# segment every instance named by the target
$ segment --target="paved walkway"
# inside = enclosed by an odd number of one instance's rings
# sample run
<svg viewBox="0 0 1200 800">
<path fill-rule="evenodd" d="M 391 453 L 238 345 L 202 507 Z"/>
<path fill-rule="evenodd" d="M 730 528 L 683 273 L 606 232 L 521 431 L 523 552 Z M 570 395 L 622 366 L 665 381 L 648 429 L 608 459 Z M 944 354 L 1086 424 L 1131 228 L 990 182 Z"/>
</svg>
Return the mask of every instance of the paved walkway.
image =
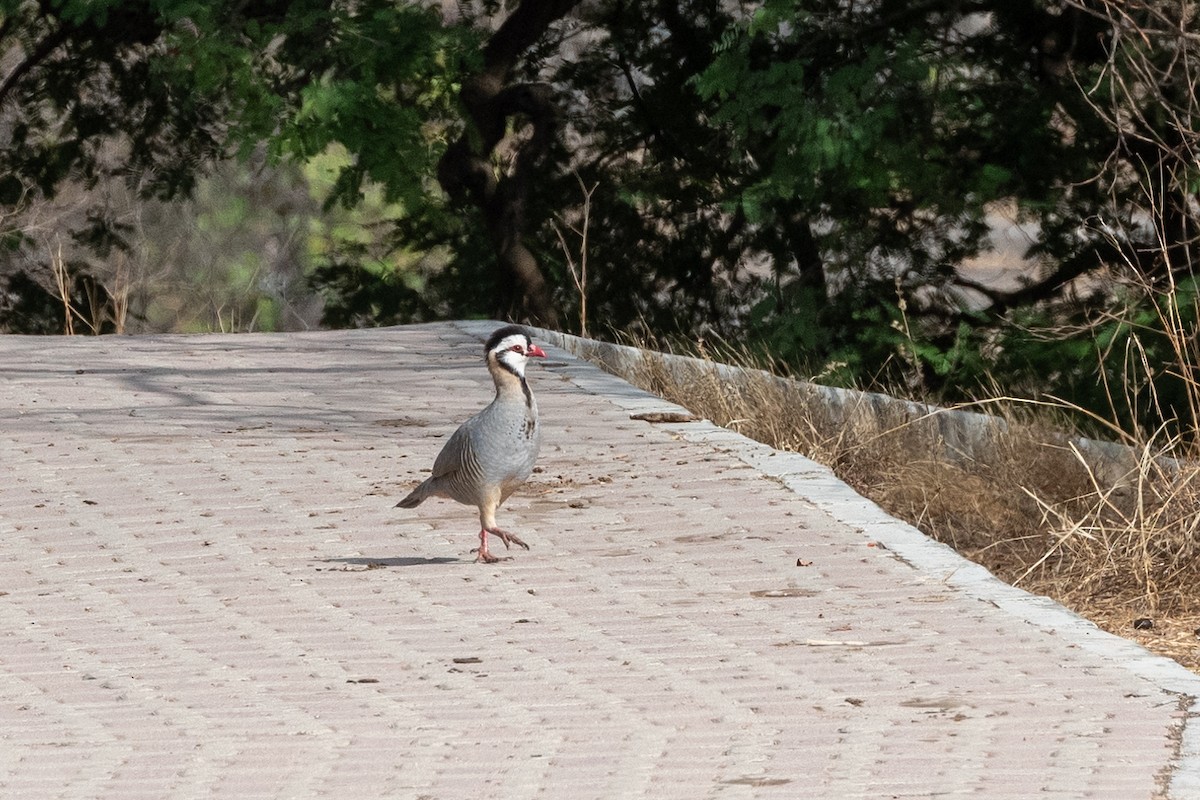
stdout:
<svg viewBox="0 0 1200 800">
<path fill-rule="evenodd" d="M 854 495 L 823 469 L 797 456 L 778 454 L 706 423 L 653 424 L 630 416 L 665 404 L 558 351 L 530 374 L 545 420 L 542 469 L 504 508 L 500 520 L 533 546 L 496 565 L 472 564 L 475 511 L 440 500 L 408 512 L 391 507 L 424 472 L 452 426 L 491 399 L 479 341 L 489 325 L 460 323 L 366 331 L 303 334 L 82 339 L 0 337 L 0 798 L 567 798 L 1200 798 L 1199 678 L 1036 598 L 1005 587 Z"/>
</svg>

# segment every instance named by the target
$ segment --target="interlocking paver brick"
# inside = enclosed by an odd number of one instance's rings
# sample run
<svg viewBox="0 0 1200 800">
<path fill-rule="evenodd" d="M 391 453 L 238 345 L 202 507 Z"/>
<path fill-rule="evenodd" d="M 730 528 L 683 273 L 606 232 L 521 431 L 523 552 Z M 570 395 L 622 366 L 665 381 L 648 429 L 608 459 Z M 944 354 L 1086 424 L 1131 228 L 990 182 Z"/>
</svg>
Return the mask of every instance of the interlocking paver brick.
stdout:
<svg viewBox="0 0 1200 800">
<path fill-rule="evenodd" d="M 407 512 L 391 507 L 425 472 L 453 426 L 491 399 L 480 343 L 493 323 L 450 323 L 376 330 L 276 335 L 0 339 L 0 798 L 686 798 L 1200 798 L 1199 678 L 1042 600 L 1005 586 L 854 494 L 823 468 L 701 422 L 650 424 L 629 416 L 668 405 L 559 351 L 530 374 L 546 427 L 540 470 L 505 506 L 500 518 L 533 545 L 497 565 L 472 564 L 475 511 L 441 500 Z"/>
</svg>

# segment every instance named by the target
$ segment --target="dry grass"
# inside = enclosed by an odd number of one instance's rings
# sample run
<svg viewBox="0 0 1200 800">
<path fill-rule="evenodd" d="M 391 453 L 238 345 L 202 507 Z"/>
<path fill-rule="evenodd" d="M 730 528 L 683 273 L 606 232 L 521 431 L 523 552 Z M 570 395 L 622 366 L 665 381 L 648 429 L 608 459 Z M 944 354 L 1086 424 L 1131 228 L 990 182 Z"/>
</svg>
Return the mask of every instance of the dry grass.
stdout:
<svg viewBox="0 0 1200 800">
<path fill-rule="evenodd" d="M 1163 454 L 1177 452 L 1179 442 L 1150 442 L 1130 451 L 1124 463 L 1103 463 L 1083 453 L 1064 432 L 1065 416 L 1045 407 L 1031 408 L 1012 401 L 998 404 L 1005 424 L 985 427 L 969 453 L 946 442 L 935 417 L 914 406 L 880 405 L 863 396 L 854 404 L 833 407 L 816 397 L 818 390 L 749 368 L 739 381 L 708 368 L 685 369 L 650 356 L 628 380 L 719 424 L 777 448 L 799 452 L 832 468 L 839 477 L 889 512 L 978 562 L 1004 580 L 1059 601 L 1116 634 L 1131 638 L 1200 672 L 1200 464 L 1167 460 Z"/>
</svg>

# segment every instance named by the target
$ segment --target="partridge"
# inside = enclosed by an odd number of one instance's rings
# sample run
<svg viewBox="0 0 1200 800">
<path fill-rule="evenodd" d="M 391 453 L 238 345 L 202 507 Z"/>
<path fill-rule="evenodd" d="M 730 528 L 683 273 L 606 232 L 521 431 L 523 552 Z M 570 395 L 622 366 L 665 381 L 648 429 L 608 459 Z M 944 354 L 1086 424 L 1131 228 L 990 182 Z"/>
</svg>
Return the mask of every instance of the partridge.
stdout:
<svg viewBox="0 0 1200 800">
<path fill-rule="evenodd" d="M 524 328 L 510 324 L 495 331 L 485 345 L 486 363 L 495 385 L 496 396 L 488 406 L 464 422 L 450 437 L 434 462 L 431 475 L 396 505 L 402 508 L 413 508 L 431 496 L 445 497 L 479 509 L 481 528 L 476 560 L 490 563 L 500 560 L 488 550 L 488 534 L 498 536 L 507 548 L 513 543 L 528 550 L 528 545 L 515 535 L 498 527 L 495 518 L 497 508 L 531 475 L 539 449 L 541 436 L 536 402 L 524 374 L 528 357 L 545 357 L 544 351 L 534 344 Z"/>
</svg>

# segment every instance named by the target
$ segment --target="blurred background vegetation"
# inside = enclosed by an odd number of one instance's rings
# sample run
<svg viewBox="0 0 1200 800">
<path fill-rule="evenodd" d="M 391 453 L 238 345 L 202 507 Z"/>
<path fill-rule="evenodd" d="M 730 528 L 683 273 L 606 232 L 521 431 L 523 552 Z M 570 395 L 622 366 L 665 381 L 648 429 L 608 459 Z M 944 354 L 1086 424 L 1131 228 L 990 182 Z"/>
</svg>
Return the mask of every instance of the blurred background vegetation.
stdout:
<svg viewBox="0 0 1200 800">
<path fill-rule="evenodd" d="M 1196 434 L 1196 262 L 1200 224 L 1200 42 L 1193 4 L 1137 0 L 876 0 L 421 2 L 390 0 L 0 0 L 0 330 L 11 333 L 258 331 L 389 324 L 452 317 L 500 317 L 591 333 L 735 347 L 767 357 L 782 371 L 843 385 L 878 385 L 935 400 L 965 400 L 983 393 L 1062 397 L 1130 427 Z"/>
</svg>

